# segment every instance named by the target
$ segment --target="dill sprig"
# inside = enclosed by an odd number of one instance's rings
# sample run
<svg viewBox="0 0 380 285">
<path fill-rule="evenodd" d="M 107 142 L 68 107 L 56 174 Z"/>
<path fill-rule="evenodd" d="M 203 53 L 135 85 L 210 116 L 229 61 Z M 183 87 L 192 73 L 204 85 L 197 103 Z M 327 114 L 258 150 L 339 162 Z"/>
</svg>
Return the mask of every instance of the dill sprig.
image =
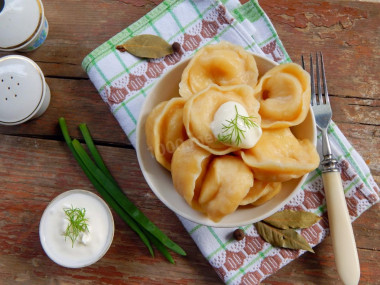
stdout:
<svg viewBox="0 0 380 285">
<path fill-rule="evenodd" d="M 88 226 L 87 221 L 88 223 L 88 219 L 85 217 L 86 213 L 86 209 L 85 208 L 79 209 L 81 208 L 74 208 L 71 204 L 71 208 L 65 209 L 64 208 L 65 215 L 66 213 L 66 218 L 69 222 L 64 234 L 65 238 L 65 242 L 67 237 L 72 241 L 72 248 L 74 245 L 74 243 L 77 239 L 80 234 L 80 233 L 89 232 Z"/>
<path fill-rule="evenodd" d="M 255 117 L 251 116 L 244 116 L 239 114 L 237 108 L 236 104 L 235 106 L 235 111 L 236 113 L 234 118 L 230 120 L 226 120 L 228 124 L 223 124 L 222 127 L 222 134 L 218 134 L 218 140 L 223 143 L 232 144 L 233 142 L 234 137 L 235 139 L 235 143 L 237 146 L 242 142 L 242 138 L 245 138 L 245 134 L 246 130 L 241 128 L 239 125 L 239 121 L 249 129 L 253 127 L 257 127 L 257 124 L 251 120 Z"/>
</svg>

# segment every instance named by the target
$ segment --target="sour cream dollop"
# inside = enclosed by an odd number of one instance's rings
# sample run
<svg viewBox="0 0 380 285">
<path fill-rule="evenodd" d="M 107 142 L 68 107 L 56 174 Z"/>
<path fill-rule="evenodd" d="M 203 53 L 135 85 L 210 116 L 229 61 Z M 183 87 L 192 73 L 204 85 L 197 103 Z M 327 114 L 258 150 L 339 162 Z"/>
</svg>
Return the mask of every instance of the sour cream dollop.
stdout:
<svg viewBox="0 0 380 285">
<path fill-rule="evenodd" d="M 247 125 L 242 117 L 248 118 L 250 116 L 244 106 L 237 102 L 232 101 L 228 101 L 220 106 L 214 115 L 213 121 L 210 126 L 213 133 L 216 138 L 224 144 L 230 146 L 248 149 L 253 147 L 257 143 L 260 138 L 262 134 L 262 129 L 253 118 L 248 119 L 255 123 L 255 125 Z M 232 130 L 232 128 L 227 129 L 231 124 L 235 124 L 237 128 L 242 131 L 237 132 Z M 226 141 L 219 138 L 227 135 L 231 133 L 231 139 Z M 238 136 L 241 138 L 239 142 Z"/>
<path fill-rule="evenodd" d="M 103 200 L 93 193 L 88 191 L 78 189 L 67 191 L 58 196 L 48 205 L 43 214 L 40 223 L 39 233 L 42 246 L 48 257 L 58 264 L 65 267 L 72 268 L 78 268 L 90 265 L 99 260 L 108 250 L 112 242 L 114 233 L 114 223 L 111 211 L 108 206 Z M 68 224 L 67 216 L 64 211 L 64 209 L 72 208 L 85 209 L 85 218 L 87 219 L 88 231 L 80 233 L 73 245 L 69 237 L 65 239 L 64 234 Z"/>
</svg>

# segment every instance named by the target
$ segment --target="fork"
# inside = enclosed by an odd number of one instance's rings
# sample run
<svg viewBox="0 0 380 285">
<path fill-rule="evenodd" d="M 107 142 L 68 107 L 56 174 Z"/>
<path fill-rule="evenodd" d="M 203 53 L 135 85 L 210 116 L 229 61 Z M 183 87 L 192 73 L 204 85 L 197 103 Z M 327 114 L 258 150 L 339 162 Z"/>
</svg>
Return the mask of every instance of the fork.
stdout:
<svg viewBox="0 0 380 285">
<path fill-rule="evenodd" d="M 332 111 L 329 99 L 322 52 L 316 53 L 315 60 L 315 73 L 314 75 L 313 57 L 310 53 L 311 100 L 311 105 L 314 113 L 316 124 L 322 135 L 322 150 L 323 160 L 321 161 L 322 175 L 326 200 L 329 224 L 337 270 L 340 277 L 344 284 L 358 284 L 360 277 L 360 269 L 358 255 L 352 227 L 345 198 L 339 169 L 337 165 L 337 160 L 332 156 L 331 147 L 329 142 L 327 130 L 332 118 Z M 305 68 L 305 64 L 303 54 L 301 57 L 303 70 Z M 316 76 L 316 87 L 314 78 Z M 317 89 L 317 95 L 316 93 L 315 86 Z"/>
</svg>

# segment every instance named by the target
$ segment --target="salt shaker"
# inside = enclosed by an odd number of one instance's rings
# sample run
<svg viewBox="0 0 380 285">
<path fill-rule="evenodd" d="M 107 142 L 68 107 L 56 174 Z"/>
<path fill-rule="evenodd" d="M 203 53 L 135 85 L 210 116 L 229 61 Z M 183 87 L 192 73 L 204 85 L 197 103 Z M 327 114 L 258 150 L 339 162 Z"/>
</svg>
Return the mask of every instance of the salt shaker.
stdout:
<svg viewBox="0 0 380 285">
<path fill-rule="evenodd" d="M 48 23 L 45 17 L 43 5 L 41 0 L 0 0 L 0 51 L 19 51 L 23 52 L 35 50 L 37 48 L 45 41 L 48 33 Z"/>
<path fill-rule="evenodd" d="M 40 116 L 45 112 L 50 102 L 50 90 L 46 82 L 43 74 L 40 68 L 33 60 L 21 55 L 11 55 L 0 58 L 0 124 L 5 125 L 17 125 Z"/>
</svg>

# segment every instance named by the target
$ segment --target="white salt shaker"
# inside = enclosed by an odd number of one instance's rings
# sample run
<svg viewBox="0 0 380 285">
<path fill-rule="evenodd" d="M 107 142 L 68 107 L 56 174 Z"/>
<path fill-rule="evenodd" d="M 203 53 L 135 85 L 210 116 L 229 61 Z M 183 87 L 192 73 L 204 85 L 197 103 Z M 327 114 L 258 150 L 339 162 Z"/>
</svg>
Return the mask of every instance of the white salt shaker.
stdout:
<svg viewBox="0 0 380 285">
<path fill-rule="evenodd" d="M 19 55 L 11 55 L 0 58 L 0 124 L 5 125 L 17 125 L 40 116 L 45 112 L 50 102 L 50 90 L 45 80 L 43 73 L 37 64 L 27 57 Z"/>
<path fill-rule="evenodd" d="M 39 47 L 46 39 L 48 32 L 48 23 L 45 17 L 43 5 L 40 0 L 0 0 L 0 51 L 13 51 L 17 50 L 22 52 L 31 51 Z"/>
</svg>

